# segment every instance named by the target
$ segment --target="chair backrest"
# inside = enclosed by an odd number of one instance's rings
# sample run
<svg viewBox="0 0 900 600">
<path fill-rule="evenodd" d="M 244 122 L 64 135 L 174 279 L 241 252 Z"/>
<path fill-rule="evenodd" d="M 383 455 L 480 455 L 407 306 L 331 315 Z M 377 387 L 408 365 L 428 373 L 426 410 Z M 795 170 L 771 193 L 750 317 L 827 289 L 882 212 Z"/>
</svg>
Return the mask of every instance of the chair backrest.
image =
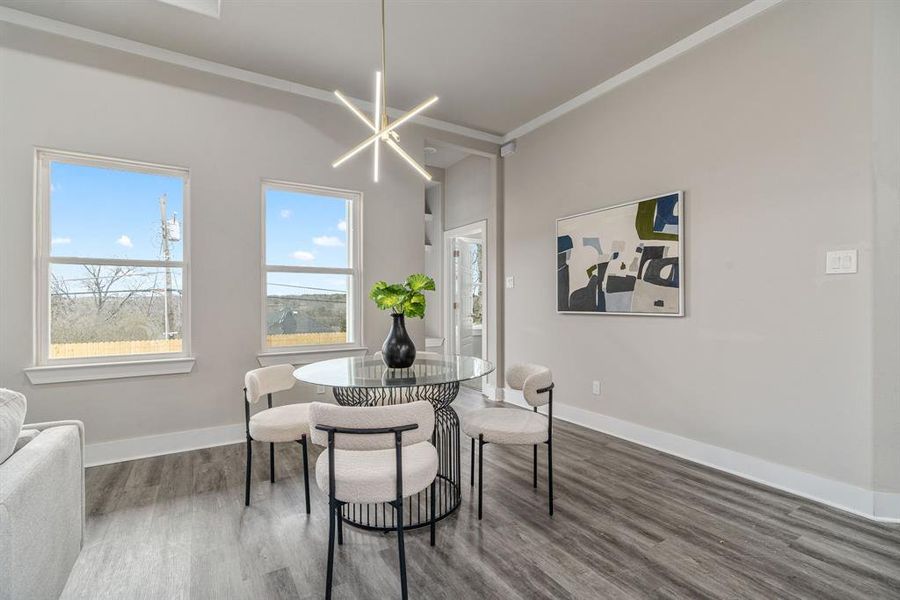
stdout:
<svg viewBox="0 0 900 600">
<path fill-rule="evenodd" d="M 246 397 L 248 402 L 255 403 L 263 396 L 268 394 L 292 389 L 296 381 L 293 376 L 294 366 L 289 364 L 283 364 L 255 369 L 247 372 L 245 378 Z"/>
<path fill-rule="evenodd" d="M 362 407 L 344 406 L 318 402 L 310 404 L 309 419 L 312 442 L 323 447 L 328 445 L 328 432 L 316 429 L 318 425 L 354 429 L 369 429 L 395 427 L 413 424 L 419 425 L 415 430 L 403 431 L 401 441 L 404 446 L 430 440 L 434 427 L 434 409 L 431 403 L 422 401 L 385 406 Z M 380 434 L 346 434 L 336 433 L 335 438 L 335 448 L 349 450 L 378 450 L 394 448 L 395 437 L 394 433 Z"/>
<path fill-rule="evenodd" d="M 550 397 L 549 392 L 538 393 L 538 390 L 546 388 L 552 385 L 552 375 L 549 368 L 534 364 L 517 364 L 509 367 L 506 372 L 507 384 L 513 389 L 522 391 L 526 401 L 532 406 L 541 406 L 549 403 Z"/>
<path fill-rule="evenodd" d="M 421 359 L 439 359 L 443 357 L 443 354 L 437 352 L 427 351 L 416 351 L 416 360 Z M 373 355 L 373 359 L 382 359 L 382 351 L 376 351 Z"/>
</svg>

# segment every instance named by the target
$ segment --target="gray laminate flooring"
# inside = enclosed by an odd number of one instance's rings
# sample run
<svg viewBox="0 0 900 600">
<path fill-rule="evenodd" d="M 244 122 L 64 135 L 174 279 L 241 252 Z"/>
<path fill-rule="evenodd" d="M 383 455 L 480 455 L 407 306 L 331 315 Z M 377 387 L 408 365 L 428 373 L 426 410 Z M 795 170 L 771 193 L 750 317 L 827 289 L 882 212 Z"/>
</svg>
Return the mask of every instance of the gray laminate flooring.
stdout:
<svg viewBox="0 0 900 600">
<path fill-rule="evenodd" d="M 409 597 L 426 599 L 609 598 L 900 598 L 900 527 L 882 525 L 583 428 L 560 422 L 555 429 L 556 515 L 547 516 L 545 448 L 541 448 L 539 489 L 531 487 L 531 447 L 486 447 L 484 520 L 478 523 L 468 479 L 468 438 L 463 438 L 463 501 L 459 512 L 438 524 L 438 546 L 429 548 L 427 529 L 407 534 Z M 238 444 L 92 468 L 87 471 L 87 529 L 85 546 L 70 577 L 64 598 L 118 599 L 233 598 L 323 598 L 327 538 L 326 498 L 312 482 L 312 516 L 304 513 L 299 446 L 287 444 L 277 447 L 277 482 L 268 483 L 268 445 L 255 445 L 252 506 L 243 506 L 244 445 Z M 344 546 L 337 549 L 334 598 L 399 599 L 397 551 L 394 534 L 363 533 L 347 526 Z M 460 413 L 488 403 L 473 391 L 463 389 L 454 405 Z"/>
</svg>

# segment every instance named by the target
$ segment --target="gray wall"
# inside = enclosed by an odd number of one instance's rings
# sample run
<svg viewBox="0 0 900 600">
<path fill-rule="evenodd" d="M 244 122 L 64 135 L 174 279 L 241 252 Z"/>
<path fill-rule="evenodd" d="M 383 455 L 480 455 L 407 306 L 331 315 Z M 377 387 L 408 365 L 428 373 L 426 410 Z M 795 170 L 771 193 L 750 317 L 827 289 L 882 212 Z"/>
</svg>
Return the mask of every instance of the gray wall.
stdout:
<svg viewBox="0 0 900 600">
<path fill-rule="evenodd" d="M 449 230 L 490 218 L 492 183 L 495 176 L 490 159 L 476 155 L 471 155 L 448 167 L 445 171 L 444 202 L 444 229 Z"/>
<path fill-rule="evenodd" d="M 243 422 L 240 390 L 244 371 L 255 367 L 260 337 L 260 295 L 259 218 L 260 178 L 270 178 L 355 189 L 364 191 L 364 292 L 378 279 L 397 280 L 423 269 L 422 179 L 393 156 L 384 159 L 381 184 L 371 183 L 370 162 L 363 157 L 335 170 L 329 163 L 365 135 L 355 118 L 341 107 L 262 89 L 6 25 L 0 27 L 0 304 L 0 385 L 21 390 L 29 397 L 28 422 L 75 417 L 84 420 L 89 443 Z M 21 369 L 32 364 L 32 238 L 33 214 L 32 186 L 34 145 L 189 167 L 192 174 L 192 343 L 197 365 L 189 375 L 31 387 Z M 364 317 L 365 341 L 371 347 L 380 347 L 389 320 L 367 300 Z M 424 128 L 405 128 L 404 144 L 412 155 L 422 155 Z M 410 322 L 417 343 L 423 343 L 423 322 Z"/>
<path fill-rule="evenodd" d="M 875 266 L 877 275 L 874 282 L 874 338 L 873 342 L 874 374 L 874 490 L 886 492 L 900 492 L 900 226 L 900 107 L 900 2 L 883 2 L 874 6 L 873 99 L 873 130 L 875 218 Z M 876 505 L 881 501 L 876 495 Z"/>
<path fill-rule="evenodd" d="M 779 6 L 518 140 L 518 152 L 505 160 L 505 273 L 516 277 L 516 288 L 505 292 L 506 362 L 530 361 L 548 364 L 554 369 L 558 401 L 871 489 L 873 468 L 873 383 L 872 8 L 868 3 L 789 3 Z M 686 318 L 557 315 L 555 311 L 555 218 L 676 189 L 686 190 Z M 855 275 L 825 276 L 824 252 L 832 248 L 859 248 L 859 270 Z M 591 380 L 602 381 L 601 396 L 591 396 Z"/>
<path fill-rule="evenodd" d="M 425 336 L 439 338 L 443 337 L 443 327 L 442 300 L 444 292 L 443 283 L 443 190 L 444 169 L 429 166 L 428 170 L 436 183 L 427 187 L 425 191 L 425 198 L 426 210 L 431 211 L 432 221 L 425 223 L 425 229 L 426 241 L 431 243 L 430 249 L 426 249 L 424 259 L 425 273 L 433 278 L 435 282 L 435 291 L 427 296 L 426 313 L 424 318 Z"/>
</svg>

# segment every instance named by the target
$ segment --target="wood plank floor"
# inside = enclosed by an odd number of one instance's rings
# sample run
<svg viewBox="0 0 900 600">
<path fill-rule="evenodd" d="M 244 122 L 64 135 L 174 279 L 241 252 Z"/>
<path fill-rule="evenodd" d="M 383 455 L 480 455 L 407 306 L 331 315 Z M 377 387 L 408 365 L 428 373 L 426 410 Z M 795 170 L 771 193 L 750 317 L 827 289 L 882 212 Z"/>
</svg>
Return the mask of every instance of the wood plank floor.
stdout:
<svg viewBox="0 0 900 600">
<path fill-rule="evenodd" d="M 531 488 L 531 447 L 487 446 L 485 457 L 485 516 L 477 522 L 473 491 L 464 484 L 461 510 L 438 524 L 438 546 L 429 548 L 427 528 L 407 536 L 408 572 L 411 598 L 459 600 L 463 598 L 517 599 L 680 598 L 900 598 L 900 529 L 853 516 L 580 427 L 560 422 L 555 429 L 556 515 L 547 516 L 545 454 L 542 448 L 539 489 Z M 85 544 L 62 598 L 120 599 L 231 598 L 323 598 L 327 541 L 326 498 L 312 482 L 312 516 L 303 511 L 302 462 L 297 444 L 277 447 L 277 482 L 269 484 L 267 446 L 255 446 L 252 507 L 243 507 L 244 446 L 240 444 L 92 468 L 87 471 L 87 530 Z M 345 546 L 337 548 L 334 598 L 399 599 L 395 536 L 345 528 Z M 454 405 L 459 412 L 489 403 L 465 389 Z M 463 482 L 468 483 L 468 438 L 463 438 Z"/>
</svg>

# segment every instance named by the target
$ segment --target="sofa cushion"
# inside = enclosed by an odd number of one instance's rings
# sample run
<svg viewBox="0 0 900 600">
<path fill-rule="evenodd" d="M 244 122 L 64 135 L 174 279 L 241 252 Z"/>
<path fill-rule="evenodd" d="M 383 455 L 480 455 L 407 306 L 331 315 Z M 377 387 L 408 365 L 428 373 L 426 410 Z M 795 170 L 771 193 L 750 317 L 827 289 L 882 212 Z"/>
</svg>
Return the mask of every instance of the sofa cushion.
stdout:
<svg viewBox="0 0 900 600">
<path fill-rule="evenodd" d="M 0 388 L 0 463 L 2 463 L 14 452 L 21 429 L 25 419 L 26 409 L 26 397 L 20 393 L 8 389 Z"/>
</svg>

